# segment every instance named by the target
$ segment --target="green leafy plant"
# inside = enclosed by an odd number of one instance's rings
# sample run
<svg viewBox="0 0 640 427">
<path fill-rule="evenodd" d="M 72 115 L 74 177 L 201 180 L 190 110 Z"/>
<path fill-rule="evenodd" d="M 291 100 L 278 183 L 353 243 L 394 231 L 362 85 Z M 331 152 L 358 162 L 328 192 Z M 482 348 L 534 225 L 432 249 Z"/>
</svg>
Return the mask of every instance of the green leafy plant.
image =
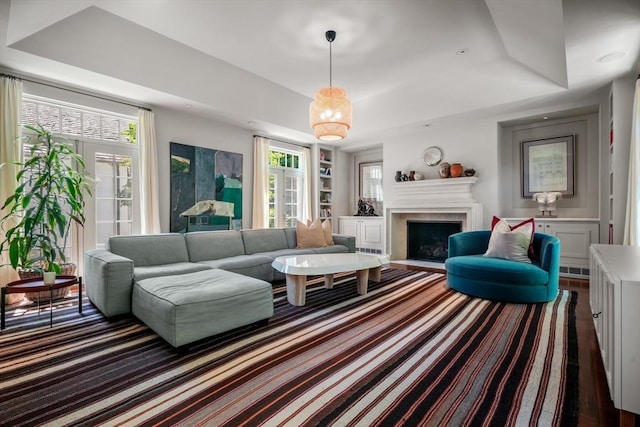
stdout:
<svg viewBox="0 0 640 427">
<path fill-rule="evenodd" d="M 14 193 L 7 198 L 3 204 L 2 209 L 6 209 L 6 214 L 0 221 L 0 229 L 4 235 L 4 240 L 0 244 L 0 251 L 8 250 L 10 263 L 14 269 L 61 272 L 61 265 L 66 263 L 65 249 L 73 223 L 84 225 L 85 194 L 91 194 L 91 180 L 85 173 L 85 164 L 83 158 L 74 151 L 69 141 L 61 137 L 54 137 L 52 133 L 39 124 L 35 126 L 23 126 L 28 130 L 34 133 L 35 137 L 27 136 L 25 143 L 31 146 L 27 160 L 16 164 L 19 169 L 16 178 L 19 183 Z"/>
</svg>

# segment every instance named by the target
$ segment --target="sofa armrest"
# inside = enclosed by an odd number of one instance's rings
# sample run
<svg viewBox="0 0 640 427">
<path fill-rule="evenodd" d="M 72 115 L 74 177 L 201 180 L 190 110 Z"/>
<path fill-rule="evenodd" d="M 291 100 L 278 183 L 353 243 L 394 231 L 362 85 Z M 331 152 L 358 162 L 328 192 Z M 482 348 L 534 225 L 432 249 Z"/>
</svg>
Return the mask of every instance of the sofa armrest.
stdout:
<svg viewBox="0 0 640 427">
<path fill-rule="evenodd" d="M 457 233 L 449 236 L 448 245 L 448 257 L 471 255 L 484 254 L 487 250 L 489 241 L 492 231 L 484 230 L 479 231 L 470 231 Z"/>
<path fill-rule="evenodd" d="M 353 253 L 355 253 L 355 236 L 339 234 L 334 234 L 332 235 L 334 243 L 333 244 L 346 246 L 348 248 L 348 252 Z"/>
<path fill-rule="evenodd" d="M 89 299 L 105 316 L 110 317 L 131 312 L 131 300 L 134 272 L 132 260 L 102 249 L 96 249 L 85 252 L 84 257 L 84 277 L 86 285 L 86 292 Z"/>
</svg>

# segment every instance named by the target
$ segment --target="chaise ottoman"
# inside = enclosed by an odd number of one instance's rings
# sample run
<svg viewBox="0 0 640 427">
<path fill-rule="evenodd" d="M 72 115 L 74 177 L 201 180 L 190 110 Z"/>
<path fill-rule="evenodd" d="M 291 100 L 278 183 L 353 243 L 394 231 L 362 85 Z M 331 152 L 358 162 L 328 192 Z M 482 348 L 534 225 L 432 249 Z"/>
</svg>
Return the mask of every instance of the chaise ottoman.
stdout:
<svg viewBox="0 0 640 427">
<path fill-rule="evenodd" d="M 174 347 L 179 347 L 194 341 L 269 318 L 274 314 L 272 284 L 261 280 L 219 269 L 212 269 L 180 275 L 156 277 L 140 280 L 133 285 L 132 310 L 133 314 Z"/>
</svg>

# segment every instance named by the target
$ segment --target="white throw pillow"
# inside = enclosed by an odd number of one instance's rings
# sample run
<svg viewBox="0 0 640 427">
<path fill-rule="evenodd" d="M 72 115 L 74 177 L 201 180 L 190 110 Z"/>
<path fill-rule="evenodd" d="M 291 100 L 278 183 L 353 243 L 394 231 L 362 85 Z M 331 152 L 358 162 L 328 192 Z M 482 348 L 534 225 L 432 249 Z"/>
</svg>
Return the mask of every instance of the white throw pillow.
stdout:
<svg viewBox="0 0 640 427">
<path fill-rule="evenodd" d="M 489 257 L 502 258 L 521 262 L 532 263 L 528 256 L 528 252 L 533 232 L 533 222 L 523 224 L 517 228 L 512 230 L 506 221 L 500 220 L 494 224 L 487 250 L 484 256 Z"/>
</svg>

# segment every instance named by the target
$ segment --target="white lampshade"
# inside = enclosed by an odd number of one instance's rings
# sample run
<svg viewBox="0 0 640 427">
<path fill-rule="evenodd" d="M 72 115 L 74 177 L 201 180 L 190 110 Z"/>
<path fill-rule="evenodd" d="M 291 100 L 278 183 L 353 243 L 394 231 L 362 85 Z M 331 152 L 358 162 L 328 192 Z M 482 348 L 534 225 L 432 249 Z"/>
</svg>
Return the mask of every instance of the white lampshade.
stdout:
<svg viewBox="0 0 640 427">
<path fill-rule="evenodd" d="M 335 87 L 326 87 L 321 89 L 317 92 L 314 100 L 310 105 L 310 125 L 314 132 L 314 136 L 320 140 L 329 141 L 341 140 L 347 136 L 347 131 L 351 128 L 352 122 L 352 105 L 344 89 Z"/>
</svg>

